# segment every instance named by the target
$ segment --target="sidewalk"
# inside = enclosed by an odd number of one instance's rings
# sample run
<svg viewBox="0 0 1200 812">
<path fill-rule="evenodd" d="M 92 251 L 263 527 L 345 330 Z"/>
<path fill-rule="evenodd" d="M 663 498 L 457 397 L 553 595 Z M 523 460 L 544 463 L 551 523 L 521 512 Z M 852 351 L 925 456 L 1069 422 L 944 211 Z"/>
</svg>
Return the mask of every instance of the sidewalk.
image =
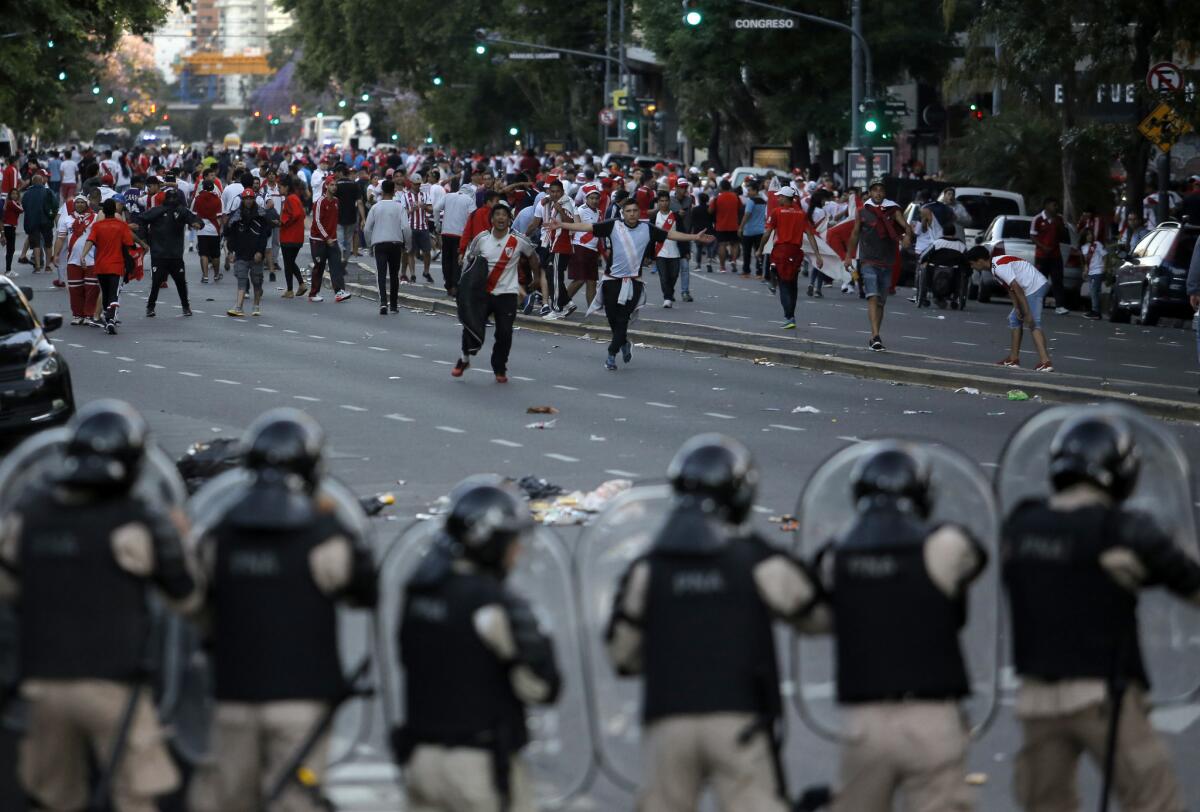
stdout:
<svg viewBox="0 0 1200 812">
<path fill-rule="evenodd" d="M 813 329 L 803 330 L 806 320 L 798 314 L 799 331 L 766 331 L 781 320 L 777 303 L 760 282 L 725 276 L 692 274 L 694 303 L 667 310 L 649 302 L 630 329 L 631 340 L 658 347 L 745 359 L 765 363 L 950 389 L 972 389 L 999 396 L 1014 390 L 1055 402 L 1094 402 L 1107 399 L 1130 403 L 1161 418 L 1200 421 L 1200 399 L 1196 395 L 1194 344 L 1189 332 L 1160 328 L 1142 328 L 1087 321 L 1080 316 L 1058 317 L 1066 333 L 1055 348 L 1056 373 L 1033 373 L 1030 360 L 1024 369 L 1004 369 L 985 359 L 997 353 L 980 342 L 950 341 L 961 334 L 977 337 L 982 328 L 999 341 L 1007 340 L 1003 308 L 973 303 L 966 313 L 914 308 L 900 292 L 891 303 L 888 316 L 908 337 L 889 342 L 889 352 L 875 353 L 856 340 L 865 322 L 865 309 L 856 298 L 830 290 L 825 300 L 805 299 L 804 316 L 820 312 L 823 324 L 808 323 Z M 544 332 L 600 339 L 610 334 L 602 315 L 583 320 L 580 311 L 567 321 L 518 315 L 518 326 Z M 401 286 L 400 299 L 403 306 L 455 316 L 455 304 L 440 287 L 420 284 Z M 1073 345 L 1095 344 L 1099 331 L 1122 333 L 1103 361 L 1088 358 L 1074 362 L 1066 354 Z M 374 270 L 360 257 L 353 290 L 368 299 L 377 300 Z M 1118 361 L 1124 358 L 1142 358 L 1149 353 L 1170 359 L 1174 372 L 1155 365 Z M 660 300 L 654 275 L 647 278 L 648 302 Z M 925 351 L 927 346 L 954 347 L 954 356 Z M 1114 363 L 1128 363 L 1117 376 L 1101 374 Z M 721 324 L 745 322 L 745 329 Z M 1065 368 L 1059 365 L 1058 357 L 1067 358 Z M 719 300 L 736 296 L 732 304 Z"/>
</svg>

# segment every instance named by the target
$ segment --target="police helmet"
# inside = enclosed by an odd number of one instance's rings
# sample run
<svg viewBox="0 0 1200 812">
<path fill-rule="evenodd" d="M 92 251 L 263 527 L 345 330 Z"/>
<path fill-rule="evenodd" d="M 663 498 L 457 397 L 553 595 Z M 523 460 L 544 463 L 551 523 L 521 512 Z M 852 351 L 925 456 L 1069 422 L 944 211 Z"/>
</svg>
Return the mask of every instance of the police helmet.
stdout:
<svg viewBox="0 0 1200 812">
<path fill-rule="evenodd" d="M 320 477 L 324 437 L 322 429 L 314 419 L 298 409 L 283 407 L 270 410 L 257 418 L 247 430 L 243 438 L 244 466 L 260 475 L 298 476 L 310 491 L 314 489 Z"/>
<path fill-rule="evenodd" d="M 1127 499 L 1136 484 L 1140 467 L 1140 460 L 1129 425 L 1119 417 L 1090 415 L 1067 420 L 1060 428 L 1051 444 L 1050 478 L 1056 490 L 1061 490 L 1082 482 L 1093 484 L 1119 500 Z"/>
<path fill-rule="evenodd" d="M 923 518 L 928 517 L 931 507 L 931 477 L 929 465 L 916 448 L 903 444 L 896 443 L 887 445 L 859 460 L 852 471 L 850 476 L 855 503 L 861 508 L 876 504 L 887 504 L 908 512 L 913 512 Z"/>
<path fill-rule="evenodd" d="M 470 477 L 455 487 L 450 496 L 451 504 L 445 520 L 445 533 L 458 547 L 463 557 L 485 569 L 496 571 L 502 570 L 505 556 L 509 548 L 532 523 L 528 510 L 517 493 L 497 477 L 489 476 Z"/>
<path fill-rule="evenodd" d="M 749 450 L 739 442 L 723 435 L 713 433 L 699 435 L 689 439 L 680 449 L 668 467 L 668 477 L 677 495 L 697 501 L 705 511 L 722 513 L 725 519 L 737 525 L 746 519 L 755 499 L 759 475 Z"/>
<path fill-rule="evenodd" d="M 129 404 L 119 400 L 103 399 L 88 404 L 79 410 L 68 425 L 69 434 L 66 446 L 62 471 L 57 482 L 68 487 L 122 491 L 130 488 L 137 479 L 145 453 L 147 438 L 147 426 L 141 415 Z"/>
</svg>

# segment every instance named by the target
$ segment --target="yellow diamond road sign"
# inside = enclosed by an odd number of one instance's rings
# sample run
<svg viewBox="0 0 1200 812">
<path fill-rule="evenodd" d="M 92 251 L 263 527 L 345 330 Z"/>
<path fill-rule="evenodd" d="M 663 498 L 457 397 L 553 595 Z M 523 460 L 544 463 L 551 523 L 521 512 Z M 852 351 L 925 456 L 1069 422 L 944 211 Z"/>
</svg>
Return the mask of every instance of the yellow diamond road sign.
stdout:
<svg viewBox="0 0 1200 812">
<path fill-rule="evenodd" d="M 1139 125 L 1138 130 L 1149 140 L 1165 152 L 1170 150 L 1179 138 L 1193 129 L 1189 122 L 1184 119 L 1169 105 L 1165 102 L 1159 104 Z"/>
</svg>

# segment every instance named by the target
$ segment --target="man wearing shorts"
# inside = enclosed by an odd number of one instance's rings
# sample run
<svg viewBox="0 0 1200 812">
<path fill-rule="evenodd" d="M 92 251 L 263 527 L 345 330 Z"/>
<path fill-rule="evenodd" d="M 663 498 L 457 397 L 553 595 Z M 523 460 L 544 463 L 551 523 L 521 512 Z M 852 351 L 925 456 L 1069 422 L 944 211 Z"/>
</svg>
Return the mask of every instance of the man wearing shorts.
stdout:
<svg viewBox="0 0 1200 812">
<path fill-rule="evenodd" d="M 1035 266 L 1024 260 L 1008 255 L 992 257 L 984 246 L 974 246 L 964 255 L 973 271 L 982 271 L 990 269 L 997 282 L 1008 291 L 1014 306 L 1008 317 L 1011 336 L 1011 347 L 1009 355 L 997 363 L 1005 367 L 1018 367 L 1020 363 L 1020 351 L 1024 328 L 1028 328 L 1032 333 L 1034 344 L 1039 356 L 1039 362 L 1035 370 L 1041 372 L 1052 372 L 1053 368 L 1041 322 L 1043 303 L 1050 286 L 1049 281 Z"/>
<path fill-rule="evenodd" d="M 726 260 L 729 259 L 736 269 L 740 239 L 737 231 L 741 220 L 742 203 L 739 196 L 733 192 L 729 180 L 721 180 L 719 187 L 719 192 L 709 204 L 709 211 L 713 214 L 718 252 L 720 272 L 726 273 Z"/>
<path fill-rule="evenodd" d="M 560 318 L 565 318 L 573 313 L 577 308 L 572 299 L 581 287 L 585 288 L 586 302 L 589 306 L 595 300 L 599 263 L 599 240 L 594 234 L 585 232 L 574 232 L 572 236 L 573 252 L 570 256 L 568 268 L 568 276 L 570 280 L 565 297 L 567 304 Z M 599 183 L 591 182 L 583 185 L 584 204 L 575 210 L 575 222 L 595 224 L 600 221 L 599 201 L 601 189 Z"/>
<path fill-rule="evenodd" d="M 912 228 L 905 220 L 899 205 L 886 199 L 883 179 L 876 179 L 871 182 L 868 198 L 859 213 L 848 243 L 845 264 L 853 274 L 853 263 L 857 253 L 859 264 L 858 274 L 867 298 L 871 335 L 868 346 L 876 352 L 885 349 L 880 335 L 886 302 L 891 285 L 892 273 L 901 242 L 909 246 L 913 238 Z"/>
<path fill-rule="evenodd" d="M 277 215 L 272 211 L 258 209 L 254 189 L 245 188 L 241 197 L 241 207 L 226 225 L 225 236 L 230 252 L 234 256 L 233 269 L 237 283 L 235 305 L 226 312 L 228 316 L 237 318 L 245 315 L 243 308 L 248 294 L 253 287 L 253 316 L 260 316 L 263 287 L 264 256 L 269 244 L 271 233 L 277 222 Z"/>
<path fill-rule="evenodd" d="M 215 280 L 220 278 L 220 225 L 222 209 L 221 199 L 210 173 L 206 172 L 206 177 L 202 182 L 200 189 L 193 198 L 191 204 L 191 212 L 202 219 L 202 226 L 197 235 L 197 249 L 200 259 L 201 283 L 208 283 L 210 269 Z"/>
</svg>

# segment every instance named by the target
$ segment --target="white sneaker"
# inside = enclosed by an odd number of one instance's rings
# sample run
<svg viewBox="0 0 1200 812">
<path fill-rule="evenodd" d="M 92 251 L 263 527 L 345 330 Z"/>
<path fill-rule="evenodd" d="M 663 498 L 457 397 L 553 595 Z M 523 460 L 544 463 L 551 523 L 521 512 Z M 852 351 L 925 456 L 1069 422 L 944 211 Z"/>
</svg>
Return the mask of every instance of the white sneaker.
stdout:
<svg viewBox="0 0 1200 812">
<path fill-rule="evenodd" d="M 1054 312 L 1058 315 L 1067 315 L 1070 311 L 1065 307 L 1057 307 Z"/>
<path fill-rule="evenodd" d="M 544 320 L 556 320 L 561 318 L 561 311 L 556 311 L 552 309 L 547 313 L 542 313 L 541 318 Z"/>
<path fill-rule="evenodd" d="M 336 291 L 335 298 L 335 302 L 343 302 L 347 300 L 352 297 L 352 294 L 348 293 L 344 290 Z"/>
<path fill-rule="evenodd" d="M 312 303 L 319 303 L 325 301 L 324 297 L 319 295 L 308 296 L 308 300 Z"/>
<path fill-rule="evenodd" d="M 663 301 L 663 308 L 668 309 L 673 308 L 673 300 L 668 299 Z"/>
</svg>

